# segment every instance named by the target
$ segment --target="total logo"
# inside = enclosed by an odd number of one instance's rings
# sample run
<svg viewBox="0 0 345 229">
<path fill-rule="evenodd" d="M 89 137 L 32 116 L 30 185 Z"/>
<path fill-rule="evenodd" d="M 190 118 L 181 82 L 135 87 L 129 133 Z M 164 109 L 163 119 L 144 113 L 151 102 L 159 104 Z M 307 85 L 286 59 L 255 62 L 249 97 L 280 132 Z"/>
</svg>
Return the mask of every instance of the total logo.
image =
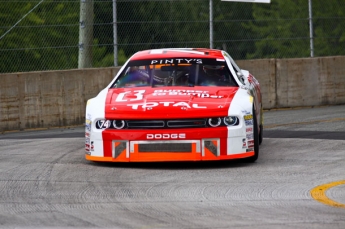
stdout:
<svg viewBox="0 0 345 229">
<path fill-rule="evenodd" d="M 181 107 L 182 109 L 191 108 L 201 109 L 205 109 L 208 107 L 204 106 L 199 106 L 199 105 L 194 103 L 190 105 L 189 103 L 183 102 L 176 102 L 178 103 L 172 102 L 149 102 L 145 103 L 133 104 L 128 104 L 126 105 L 132 107 L 132 109 L 137 110 L 139 107 L 144 108 L 152 109 L 152 108 L 157 106 L 162 105 L 166 107 L 169 107 L 170 105 L 174 107 Z"/>
<path fill-rule="evenodd" d="M 148 139 L 184 139 L 186 138 L 186 134 L 184 133 L 175 133 L 171 134 L 147 134 L 146 137 Z"/>
</svg>

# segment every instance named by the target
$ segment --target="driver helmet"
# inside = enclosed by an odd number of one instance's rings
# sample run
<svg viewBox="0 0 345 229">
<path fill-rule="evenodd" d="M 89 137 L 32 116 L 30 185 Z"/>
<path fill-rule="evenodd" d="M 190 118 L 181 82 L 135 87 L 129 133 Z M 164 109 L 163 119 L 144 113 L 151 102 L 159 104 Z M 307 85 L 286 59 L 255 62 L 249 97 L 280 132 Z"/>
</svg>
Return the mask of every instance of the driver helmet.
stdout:
<svg viewBox="0 0 345 229">
<path fill-rule="evenodd" d="M 224 73 L 223 71 L 225 67 L 221 65 L 204 65 L 203 67 L 203 71 L 205 72 L 207 76 L 215 77 L 219 77 L 225 74 Z"/>
</svg>

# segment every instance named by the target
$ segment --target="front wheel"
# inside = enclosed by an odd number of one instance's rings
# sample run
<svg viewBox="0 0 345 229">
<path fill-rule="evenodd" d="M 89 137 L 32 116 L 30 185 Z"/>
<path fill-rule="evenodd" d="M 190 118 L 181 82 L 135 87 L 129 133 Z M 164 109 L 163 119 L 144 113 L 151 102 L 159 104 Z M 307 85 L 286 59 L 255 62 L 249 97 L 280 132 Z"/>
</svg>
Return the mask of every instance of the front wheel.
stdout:
<svg viewBox="0 0 345 229">
<path fill-rule="evenodd" d="M 260 129 L 259 140 L 259 144 L 260 146 L 263 140 L 263 126 L 264 125 L 260 124 Z"/>
</svg>

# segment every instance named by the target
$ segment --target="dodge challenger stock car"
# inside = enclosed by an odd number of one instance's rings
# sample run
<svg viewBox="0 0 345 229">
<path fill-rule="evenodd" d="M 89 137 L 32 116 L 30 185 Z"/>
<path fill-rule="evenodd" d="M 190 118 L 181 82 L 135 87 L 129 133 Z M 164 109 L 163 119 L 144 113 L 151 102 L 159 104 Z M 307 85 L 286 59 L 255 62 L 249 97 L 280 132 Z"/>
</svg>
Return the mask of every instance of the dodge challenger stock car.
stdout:
<svg viewBox="0 0 345 229">
<path fill-rule="evenodd" d="M 131 56 L 121 68 L 109 85 L 96 96 L 87 101 L 85 119 L 85 159 L 91 161 L 120 162 L 196 161 L 207 161 L 237 159 L 244 158 L 249 162 L 256 162 L 259 152 L 259 146 L 263 138 L 263 121 L 262 102 L 259 82 L 248 71 L 240 69 L 228 53 L 222 50 L 199 48 L 168 48 L 140 51 Z"/>
</svg>

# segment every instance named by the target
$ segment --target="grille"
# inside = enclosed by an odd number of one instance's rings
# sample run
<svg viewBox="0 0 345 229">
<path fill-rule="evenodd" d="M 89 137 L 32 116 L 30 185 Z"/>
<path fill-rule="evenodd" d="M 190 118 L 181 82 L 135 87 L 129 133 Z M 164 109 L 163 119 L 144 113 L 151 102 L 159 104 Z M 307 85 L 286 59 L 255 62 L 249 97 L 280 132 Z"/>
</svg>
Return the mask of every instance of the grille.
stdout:
<svg viewBox="0 0 345 229">
<path fill-rule="evenodd" d="M 190 143 L 157 143 L 155 144 L 139 144 L 138 146 L 138 150 L 140 153 L 151 152 L 177 152 L 175 153 L 186 152 L 184 153 L 192 152 L 192 144 Z"/>
<path fill-rule="evenodd" d="M 206 125 L 206 120 L 204 119 L 194 119 L 192 120 L 169 120 L 166 122 L 167 126 L 167 127 L 172 128 L 191 127 L 205 127 Z"/>
<path fill-rule="evenodd" d="M 206 119 L 183 119 L 179 120 L 154 120 L 156 121 L 150 120 L 128 120 L 126 121 L 128 130 L 129 129 L 157 129 L 178 128 L 195 128 L 206 127 Z"/>
<path fill-rule="evenodd" d="M 142 129 L 153 128 L 155 129 L 160 128 L 164 128 L 165 124 L 165 122 L 163 121 L 159 121 L 145 120 L 141 121 L 137 120 L 134 121 L 130 120 L 132 121 L 127 121 L 127 125 L 129 129 L 139 129 L 144 128 Z"/>
</svg>

